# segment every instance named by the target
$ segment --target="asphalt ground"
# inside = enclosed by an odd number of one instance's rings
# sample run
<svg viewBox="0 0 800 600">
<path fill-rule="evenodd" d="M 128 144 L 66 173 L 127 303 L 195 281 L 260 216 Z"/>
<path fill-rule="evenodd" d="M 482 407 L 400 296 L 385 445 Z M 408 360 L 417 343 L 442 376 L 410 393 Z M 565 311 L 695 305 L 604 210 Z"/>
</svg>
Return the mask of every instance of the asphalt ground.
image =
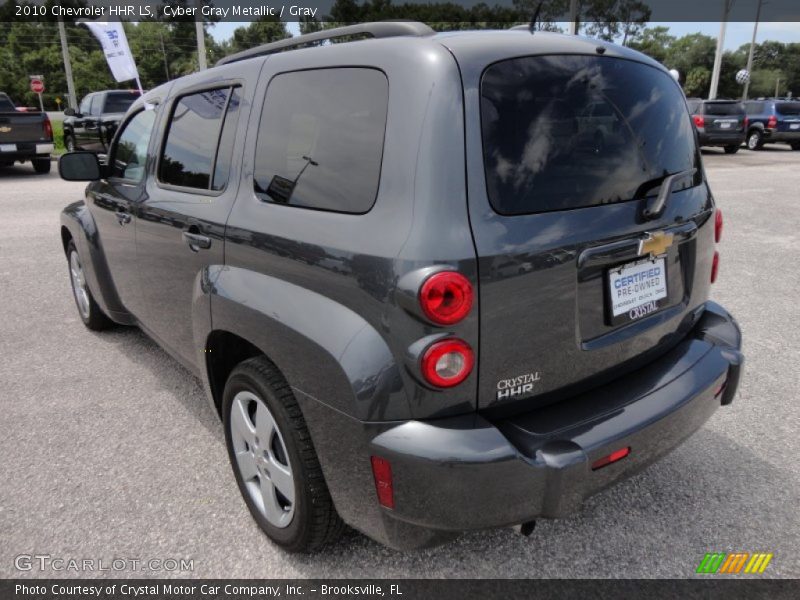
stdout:
<svg viewBox="0 0 800 600">
<path fill-rule="evenodd" d="M 725 220 L 720 277 L 711 294 L 737 317 L 744 331 L 745 375 L 734 405 L 720 409 L 699 432 L 666 458 L 635 477 L 588 500 L 580 514 L 570 518 L 540 521 L 530 539 L 506 529 L 467 533 L 445 547 L 406 553 L 394 552 L 352 531 L 337 545 L 311 556 L 288 555 L 271 544 L 252 521 L 239 495 L 227 459 L 221 427 L 209 408 L 198 381 L 134 327 L 95 334 L 82 327 L 73 302 L 58 230 L 59 210 L 82 195 L 83 185 L 63 182 L 54 174 L 36 177 L 29 165 L 0 169 L 0 474 L 0 577 L 147 576 L 247 577 L 691 577 L 706 551 L 775 553 L 763 577 L 800 577 L 800 544 L 800 416 L 800 324 L 798 302 L 800 291 L 800 153 L 777 147 L 727 156 L 717 149 L 703 153 L 709 179 Z M 87 571 L 17 570 L 14 557 L 27 554 L 49 555 L 52 559 L 90 559 L 108 568 L 115 557 L 128 561 L 123 571 Z M 171 570 L 130 560 L 192 560 L 192 571 Z"/>
</svg>

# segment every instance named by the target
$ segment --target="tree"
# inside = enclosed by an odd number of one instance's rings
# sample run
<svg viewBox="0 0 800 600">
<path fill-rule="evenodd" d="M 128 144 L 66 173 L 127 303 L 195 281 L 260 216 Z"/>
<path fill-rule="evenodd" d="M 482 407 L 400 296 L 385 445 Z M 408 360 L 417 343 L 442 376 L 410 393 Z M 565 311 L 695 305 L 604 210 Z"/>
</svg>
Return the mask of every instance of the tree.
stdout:
<svg viewBox="0 0 800 600">
<path fill-rule="evenodd" d="M 276 17 L 265 17 L 251 23 L 246 27 L 240 27 L 235 30 L 229 46 L 230 52 L 237 52 L 290 37 L 285 25 Z"/>
<path fill-rule="evenodd" d="M 687 96 L 706 97 L 711 76 L 711 71 L 705 67 L 700 66 L 691 69 L 687 74 L 684 85 L 684 89 Z"/>
<path fill-rule="evenodd" d="M 588 35 L 612 42 L 620 38 L 620 43 L 624 45 L 638 37 L 649 19 L 651 14 L 650 7 L 638 0 L 584 0 L 581 4 L 581 13 L 582 19 L 585 23 L 585 31 Z"/>
<path fill-rule="evenodd" d="M 669 34 L 669 28 L 664 26 L 658 26 L 644 29 L 638 40 L 631 43 L 630 47 L 646 54 L 659 62 L 664 63 L 671 45 L 676 41 L 676 37 Z"/>
</svg>

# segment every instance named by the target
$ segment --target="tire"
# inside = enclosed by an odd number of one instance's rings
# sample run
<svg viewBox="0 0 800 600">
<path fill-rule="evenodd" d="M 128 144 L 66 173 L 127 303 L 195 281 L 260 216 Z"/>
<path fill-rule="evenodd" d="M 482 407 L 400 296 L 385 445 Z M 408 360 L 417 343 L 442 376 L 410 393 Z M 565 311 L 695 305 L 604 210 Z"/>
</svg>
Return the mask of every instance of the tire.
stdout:
<svg viewBox="0 0 800 600">
<path fill-rule="evenodd" d="M 800 151 L 800 142 L 791 142 L 790 146 L 792 150 L 796 151 Z"/>
<path fill-rule="evenodd" d="M 65 148 L 67 152 L 72 152 L 77 150 L 74 137 L 68 134 L 64 136 L 64 142 Z"/>
<path fill-rule="evenodd" d="M 303 553 L 312 552 L 339 538 L 344 528 L 330 497 L 310 435 L 298 404 L 288 384 L 273 364 L 263 356 L 245 360 L 235 368 L 226 383 L 223 395 L 223 417 L 226 441 L 230 462 L 241 494 L 253 518 L 272 541 L 289 552 Z"/>
<path fill-rule="evenodd" d="M 724 147 L 724 152 L 727 154 L 734 154 L 738 152 L 741 146 L 737 145 L 730 145 Z"/>
<path fill-rule="evenodd" d="M 754 129 L 749 132 L 746 139 L 746 143 L 749 150 L 758 150 L 762 148 L 764 143 L 762 134 L 759 129 Z"/>
<path fill-rule="evenodd" d="M 113 322 L 105 315 L 95 301 L 86 281 L 83 269 L 83 263 L 73 241 L 71 239 L 67 247 L 67 260 L 70 273 L 70 279 L 73 295 L 80 318 L 88 329 L 95 331 L 103 330 L 113 326 Z"/>
<path fill-rule="evenodd" d="M 47 158 L 38 158 L 32 159 L 32 164 L 34 169 L 37 174 L 46 174 L 50 172 L 51 168 L 51 161 L 49 157 Z"/>
</svg>

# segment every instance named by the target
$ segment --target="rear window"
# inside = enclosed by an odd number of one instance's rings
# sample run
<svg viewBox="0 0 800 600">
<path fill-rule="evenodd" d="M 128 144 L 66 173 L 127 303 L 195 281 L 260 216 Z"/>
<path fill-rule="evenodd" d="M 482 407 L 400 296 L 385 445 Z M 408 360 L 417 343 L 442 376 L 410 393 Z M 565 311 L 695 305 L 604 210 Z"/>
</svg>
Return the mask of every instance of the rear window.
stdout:
<svg viewBox="0 0 800 600">
<path fill-rule="evenodd" d="M 270 83 L 266 96 L 258 134 L 253 188 L 262 201 L 345 213 L 365 213 L 373 206 L 378 191 L 388 104 L 388 81 L 381 71 L 363 68 L 336 68 L 287 73 L 276 76 Z"/>
<path fill-rule="evenodd" d="M 782 102 L 776 104 L 776 111 L 781 114 L 786 115 L 800 115 L 800 102 Z"/>
<path fill-rule="evenodd" d="M 481 113 L 485 169 L 489 199 L 496 212 L 509 215 L 572 209 L 625 201 L 657 193 L 659 183 L 667 175 L 696 167 L 697 153 L 692 125 L 681 90 L 668 74 L 637 62 L 606 57 L 559 55 L 517 58 L 496 63 L 485 70 L 481 86 Z M 699 182 L 699 172 L 693 181 L 686 180 L 684 188 Z"/>
<path fill-rule="evenodd" d="M 15 107 L 8 97 L 4 95 L 0 95 L 0 112 L 11 112 L 15 111 Z"/>
<path fill-rule="evenodd" d="M 127 112 L 128 109 L 138 97 L 138 93 L 120 93 L 108 94 L 103 109 L 105 113 L 122 113 Z"/>
<path fill-rule="evenodd" d="M 705 106 L 705 114 L 710 115 L 739 115 L 744 114 L 744 108 L 742 104 L 738 102 L 708 102 Z"/>
</svg>

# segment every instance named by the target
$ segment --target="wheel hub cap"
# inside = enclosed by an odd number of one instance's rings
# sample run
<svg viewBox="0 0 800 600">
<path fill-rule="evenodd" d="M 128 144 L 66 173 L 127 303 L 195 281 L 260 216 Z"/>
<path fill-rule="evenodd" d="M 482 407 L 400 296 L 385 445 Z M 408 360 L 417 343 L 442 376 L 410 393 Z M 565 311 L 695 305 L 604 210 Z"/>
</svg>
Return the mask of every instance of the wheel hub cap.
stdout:
<svg viewBox="0 0 800 600">
<path fill-rule="evenodd" d="M 88 319 L 90 315 L 90 303 L 84 274 L 80 260 L 76 251 L 70 253 L 70 273 L 74 296 L 80 313 L 84 318 Z"/>
<path fill-rule="evenodd" d="M 291 523 L 295 508 L 295 488 L 293 474 L 285 444 L 273 416 L 263 401 L 250 391 L 241 391 L 234 396 L 230 419 L 231 436 L 237 468 L 250 498 L 258 510 L 271 525 L 281 528 L 287 527 Z"/>
</svg>

